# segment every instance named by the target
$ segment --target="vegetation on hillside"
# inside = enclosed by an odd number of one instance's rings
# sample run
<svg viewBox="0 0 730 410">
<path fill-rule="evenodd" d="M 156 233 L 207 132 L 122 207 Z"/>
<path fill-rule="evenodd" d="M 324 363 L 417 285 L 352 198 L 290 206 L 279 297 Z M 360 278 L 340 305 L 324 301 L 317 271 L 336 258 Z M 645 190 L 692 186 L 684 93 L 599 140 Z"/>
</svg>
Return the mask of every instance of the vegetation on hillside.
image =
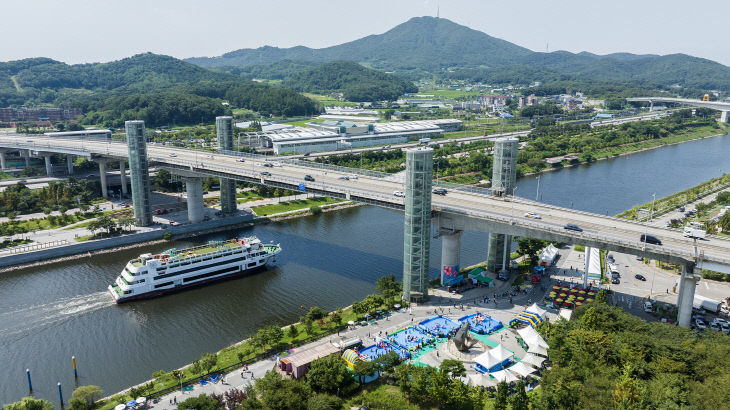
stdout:
<svg viewBox="0 0 730 410">
<path fill-rule="evenodd" d="M 99 197 L 100 191 L 97 183 L 83 179 L 77 179 L 72 177 L 65 181 L 50 181 L 47 187 L 32 190 L 21 182 L 7 187 L 0 195 L 0 215 L 12 217 L 22 214 L 41 212 L 48 214 L 55 210 L 63 212 L 80 204 L 88 206 L 94 199 Z"/>
<path fill-rule="evenodd" d="M 633 87 L 668 88 L 677 85 L 687 88 L 702 89 L 730 90 L 730 67 L 705 59 L 679 54 L 662 56 L 654 55 L 613 54 L 602 56 L 584 52 L 576 54 L 564 51 L 545 53 L 532 51 L 442 18 L 416 17 L 382 34 L 372 35 L 350 42 L 317 50 L 301 46 L 283 49 L 269 46 L 253 49 L 239 49 L 214 58 L 195 58 L 186 60 L 207 67 L 241 67 L 259 64 L 268 64 L 283 60 L 307 62 L 320 62 L 342 60 L 361 62 L 378 69 L 388 70 L 410 79 L 430 78 L 434 74 L 448 77 L 465 78 L 492 84 L 528 84 L 535 81 L 545 82 L 575 80 L 604 83 L 619 82 Z"/>
<path fill-rule="evenodd" d="M 147 53 L 108 63 L 70 65 L 47 59 L 30 59 L 0 63 L 0 107 L 11 105 L 49 105 L 80 108 L 87 114 L 81 118 L 81 123 L 120 127 L 126 119 L 144 119 L 149 126 L 190 124 L 211 121 L 216 116 L 231 113 L 230 109 L 222 103 L 226 100 L 231 106 L 249 109 L 264 115 L 309 115 L 319 112 L 319 107 L 315 102 L 291 90 L 251 82 L 233 74 L 211 71 L 171 57 Z"/>
<path fill-rule="evenodd" d="M 349 101 L 361 102 L 366 101 L 394 100 L 405 93 L 414 93 L 419 90 L 414 84 L 401 78 L 372 69 L 364 67 L 359 64 L 348 61 L 336 61 L 327 63 L 314 68 L 296 72 L 282 82 L 283 86 L 299 91 L 319 93 L 342 92 L 345 99 Z"/>
</svg>

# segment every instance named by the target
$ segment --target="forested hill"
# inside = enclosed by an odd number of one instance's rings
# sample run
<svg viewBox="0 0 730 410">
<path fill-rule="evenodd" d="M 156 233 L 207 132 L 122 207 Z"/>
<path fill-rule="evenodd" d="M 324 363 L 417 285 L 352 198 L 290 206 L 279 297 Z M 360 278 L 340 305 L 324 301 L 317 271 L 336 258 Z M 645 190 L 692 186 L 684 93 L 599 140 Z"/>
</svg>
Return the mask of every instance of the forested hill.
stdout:
<svg viewBox="0 0 730 410">
<path fill-rule="evenodd" d="M 213 71 L 167 56 L 146 53 L 107 63 L 70 65 L 45 58 L 38 58 L 0 63 L 0 107 L 15 105 L 49 105 L 81 108 L 88 114 L 80 120 L 85 123 L 117 127 L 130 119 L 143 119 L 151 126 L 208 122 L 217 115 L 231 113 L 223 101 L 229 101 L 232 106 L 254 110 L 264 115 L 285 115 L 289 116 L 313 114 L 320 110 L 315 102 L 291 90 L 254 83 L 235 74 Z"/>
<path fill-rule="evenodd" d="M 434 70 L 454 66 L 464 66 L 497 65 L 513 63 L 520 57 L 528 55 L 531 51 L 524 48 L 447 20 L 428 17 L 421 17 L 412 19 L 380 35 L 372 35 L 350 42 L 326 48 L 316 49 L 300 46 L 284 49 L 267 46 L 256 49 L 242 49 L 230 52 L 219 57 L 207 58 L 192 58 L 185 60 L 206 67 L 242 66 L 271 63 L 282 60 L 315 61 L 321 62 L 337 60 L 348 60 L 368 63 L 375 68 L 391 70 Z"/>
<path fill-rule="evenodd" d="M 0 73 L 5 72 L 13 77 L 20 88 L 49 89 L 58 90 L 63 88 L 86 89 L 92 90 L 97 89 L 109 90 L 125 86 L 143 89 L 158 88 L 181 83 L 192 83 L 202 81 L 232 81 L 237 79 L 234 75 L 211 71 L 168 56 L 146 53 L 107 63 L 101 63 L 70 65 L 49 59 L 32 59 L 0 63 Z"/>
<path fill-rule="evenodd" d="M 546 81 L 542 75 L 546 72 L 553 76 L 565 76 L 585 81 L 602 82 L 617 81 L 668 87 L 675 85 L 691 88 L 730 90 L 730 67 L 705 59 L 679 54 L 661 56 L 618 53 L 601 56 L 586 52 L 576 54 L 564 51 L 538 53 L 444 19 L 429 17 L 418 17 L 401 24 L 382 34 L 372 35 L 347 43 L 320 49 L 313 49 L 301 46 L 283 49 L 269 46 L 253 49 L 240 49 L 214 58 L 193 58 L 185 60 L 204 67 L 242 67 L 288 60 L 311 62 L 323 62 L 337 60 L 347 60 L 365 63 L 373 68 L 395 72 L 411 79 L 419 79 L 434 74 L 448 75 L 455 70 L 467 69 L 469 74 L 479 71 L 482 77 L 495 77 L 507 83 Z"/>
<path fill-rule="evenodd" d="M 394 75 L 364 67 L 357 63 L 346 61 L 334 61 L 309 69 L 296 72 L 282 82 L 283 86 L 299 91 L 304 91 L 318 93 L 327 93 L 335 91 L 343 92 L 345 100 L 360 102 L 365 101 L 394 100 L 405 93 L 414 93 L 419 90 L 413 83 L 402 79 Z"/>
</svg>

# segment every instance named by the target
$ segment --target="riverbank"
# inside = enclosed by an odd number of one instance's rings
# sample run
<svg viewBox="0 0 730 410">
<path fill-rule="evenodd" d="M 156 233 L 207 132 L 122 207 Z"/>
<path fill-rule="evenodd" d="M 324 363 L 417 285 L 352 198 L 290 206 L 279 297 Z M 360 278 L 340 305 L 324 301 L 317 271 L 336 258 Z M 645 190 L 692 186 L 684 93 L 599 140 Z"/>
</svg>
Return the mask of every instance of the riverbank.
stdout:
<svg viewBox="0 0 730 410">
<path fill-rule="evenodd" d="M 725 131 L 724 133 L 688 138 L 682 138 L 681 140 L 668 143 L 662 143 L 668 139 L 674 138 L 683 136 L 669 137 L 655 141 L 643 141 L 635 144 L 651 144 L 651 146 L 633 150 L 597 157 L 590 161 L 586 161 L 563 164 L 559 166 L 555 167 L 546 168 L 536 172 L 524 173 L 518 177 L 524 177 L 538 175 L 545 173 L 558 171 L 564 169 L 576 167 L 584 165 L 589 165 L 601 161 L 631 155 L 664 147 L 672 146 L 694 141 L 724 136 L 728 135 Z M 605 150 L 610 150 L 617 147 L 613 147 L 612 148 L 608 148 Z"/>
<path fill-rule="evenodd" d="M 38 251 L 52 255 L 42 260 L 25 263 L 15 263 L 4 258 L 20 257 L 27 258 L 37 257 L 39 252 L 8 256 L 0 258 L 0 273 L 7 272 L 85 258 L 132 249 L 152 246 L 172 240 L 183 239 L 205 235 L 223 231 L 249 227 L 260 224 L 298 218 L 314 214 L 310 209 L 296 209 L 253 219 L 250 215 L 243 217 L 247 220 L 236 222 L 236 223 L 200 229 L 195 225 L 180 225 L 166 229 L 148 232 L 146 234 L 153 232 L 159 233 L 160 238 L 128 243 L 116 247 L 112 241 L 106 248 L 103 242 L 120 238 L 130 238 L 130 235 L 90 242 L 82 242 L 88 244 L 101 244 L 100 248 L 84 249 L 78 249 L 66 247 L 61 247 Z M 338 202 L 320 206 L 320 212 L 329 212 L 361 205 L 360 204 L 349 202 Z M 165 233 L 170 233 L 170 238 L 162 239 Z M 67 249 L 65 254 L 63 248 Z M 169 231 L 178 231 L 173 233 Z"/>
</svg>

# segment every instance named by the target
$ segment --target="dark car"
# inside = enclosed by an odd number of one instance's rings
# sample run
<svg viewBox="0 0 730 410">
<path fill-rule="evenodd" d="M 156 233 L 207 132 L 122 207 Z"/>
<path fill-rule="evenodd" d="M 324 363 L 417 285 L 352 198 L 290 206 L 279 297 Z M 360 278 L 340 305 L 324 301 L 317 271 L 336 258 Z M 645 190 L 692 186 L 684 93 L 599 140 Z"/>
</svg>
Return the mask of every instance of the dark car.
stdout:
<svg viewBox="0 0 730 410">
<path fill-rule="evenodd" d="M 437 188 L 432 190 L 433 193 L 438 195 L 442 195 L 442 196 L 447 194 L 447 190 L 442 188 Z"/>
<path fill-rule="evenodd" d="M 580 232 L 581 232 L 584 230 L 578 226 L 574 224 L 566 224 L 564 227 L 564 229 L 569 230 Z"/>
<path fill-rule="evenodd" d="M 611 281 L 612 284 L 620 284 L 620 279 L 618 278 L 613 278 Z"/>
<path fill-rule="evenodd" d="M 643 275 L 639 274 L 636 274 L 634 278 L 642 281 L 646 281 L 646 279 Z"/>
<path fill-rule="evenodd" d="M 307 174 L 306 176 L 305 174 L 304 180 L 307 181 L 314 182 L 315 180 L 311 175 Z"/>
<path fill-rule="evenodd" d="M 271 173 L 266 171 L 264 171 L 259 174 L 262 176 L 271 176 Z"/>
<path fill-rule="evenodd" d="M 304 154 L 302 155 L 306 157 L 310 156 L 310 152 L 308 152 Z"/>
<path fill-rule="evenodd" d="M 267 162 L 262 165 L 265 167 L 273 167 L 273 164 Z"/>
<path fill-rule="evenodd" d="M 640 237 L 640 242 L 644 242 L 649 244 L 660 245 L 661 247 L 662 243 L 661 240 L 654 236 L 650 235 L 642 234 Z"/>
</svg>

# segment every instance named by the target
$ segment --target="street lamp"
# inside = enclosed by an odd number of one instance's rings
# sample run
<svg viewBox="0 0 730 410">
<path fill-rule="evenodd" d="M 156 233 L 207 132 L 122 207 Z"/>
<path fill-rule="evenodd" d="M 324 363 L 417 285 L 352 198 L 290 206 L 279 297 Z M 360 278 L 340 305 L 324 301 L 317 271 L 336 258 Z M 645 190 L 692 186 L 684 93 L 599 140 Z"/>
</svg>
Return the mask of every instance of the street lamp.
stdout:
<svg viewBox="0 0 730 410">
<path fill-rule="evenodd" d="M 648 231 L 648 222 L 645 218 L 645 225 L 644 244 L 644 249 L 646 249 Z M 650 214 L 650 220 L 653 214 L 653 210 L 656 193 L 653 194 L 653 199 Z"/>
<path fill-rule="evenodd" d="M 517 187 L 514 187 L 513 189 L 511 201 L 511 218 L 514 218 L 514 207 L 515 193 L 517 189 Z"/>
</svg>

